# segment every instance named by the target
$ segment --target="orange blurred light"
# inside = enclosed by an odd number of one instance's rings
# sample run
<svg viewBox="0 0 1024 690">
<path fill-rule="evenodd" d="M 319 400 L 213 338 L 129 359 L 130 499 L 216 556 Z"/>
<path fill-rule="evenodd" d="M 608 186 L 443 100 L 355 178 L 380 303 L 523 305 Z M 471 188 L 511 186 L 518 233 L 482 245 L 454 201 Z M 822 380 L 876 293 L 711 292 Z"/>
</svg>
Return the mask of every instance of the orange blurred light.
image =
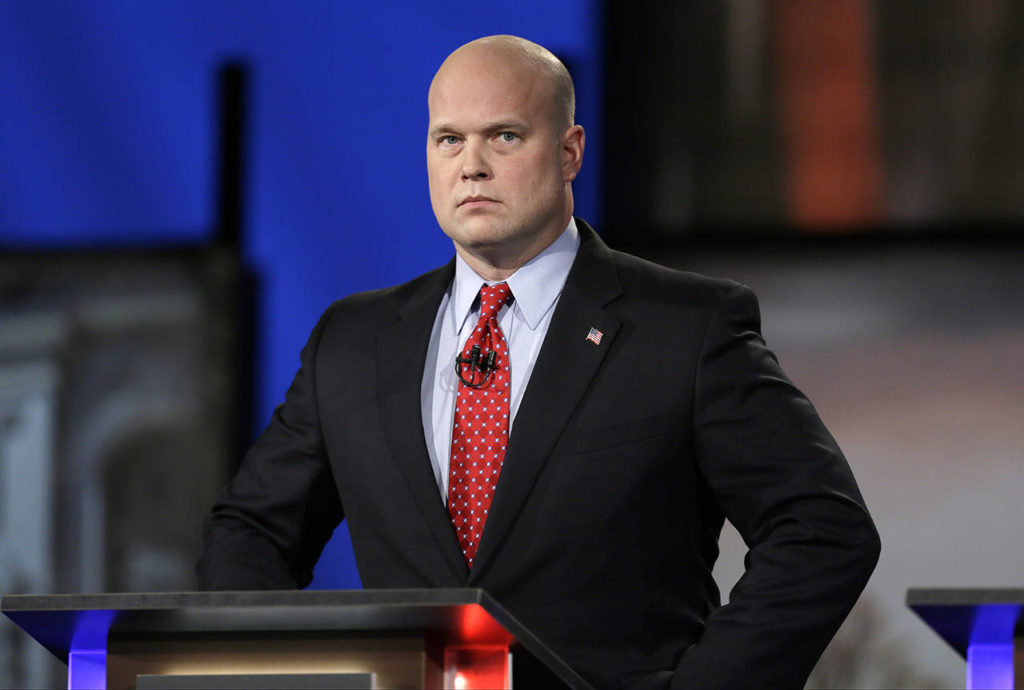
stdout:
<svg viewBox="0 0 1024 690">
<path fill-rule="evenodd" d="M 882 171 L 876 109 L 875 74 L 872 62 L 871 5 L 861 0 L 780 0 L 772 4 L 782 132 L 786 159 L 786 186 L 790 220 L 806 229 L 817 230 L 862 228 L 878 223 L 882 210 Z"/>
</svg>

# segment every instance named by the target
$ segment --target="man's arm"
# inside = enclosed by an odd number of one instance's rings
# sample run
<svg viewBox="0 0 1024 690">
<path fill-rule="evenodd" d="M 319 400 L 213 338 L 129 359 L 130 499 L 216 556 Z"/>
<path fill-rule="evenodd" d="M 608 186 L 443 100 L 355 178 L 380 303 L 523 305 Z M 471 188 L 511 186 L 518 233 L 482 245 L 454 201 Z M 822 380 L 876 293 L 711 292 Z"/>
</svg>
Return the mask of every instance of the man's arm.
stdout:
<svg viewBox="0 0 1024 690">
<path fill-rule="evenodd" d="M 285 402 L 276 409 L 269 425 L 247 454 L 237 474 L 225 488 L 204 525 L 203 537 L 204 547 L 197 568 L 199 588 L 207 590 L 291 589 L 308 585 L 312 578 L 312 570 L 333 530 L 343 517 L 343 511 L 323 444 L 317 400 L 316 367 L 320 338 L 333 310 L 328 309 L 317 324 L 301 354 L 301 366 L 286 395 Z"/>
<path fill-rule="evenodd" d="M 749 546 L 745 573 L 733 590 L 728 604 L 709 615 L 702 639 L 683 655 L 671 687 L 802 687 L 814 664 L 862 591 L 876 563 L 879 551 L 879 538 L 845 458 L 809 402 L 790 382 L 761 338 L 757 300 L 749 290 L 739 286 L 727 295 L 710 321 L 703 345 L 695 389 L 695 439 L 698 464 L 722 509 Z"/>
</svg>

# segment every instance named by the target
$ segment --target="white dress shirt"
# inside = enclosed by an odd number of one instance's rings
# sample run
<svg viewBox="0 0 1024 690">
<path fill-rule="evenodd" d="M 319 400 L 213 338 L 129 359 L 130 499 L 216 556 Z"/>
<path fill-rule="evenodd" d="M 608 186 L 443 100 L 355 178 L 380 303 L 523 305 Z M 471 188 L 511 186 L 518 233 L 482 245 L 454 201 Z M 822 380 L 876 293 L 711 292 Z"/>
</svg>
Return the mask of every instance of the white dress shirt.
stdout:
<svg viewBox="0 0 1024 690">
<path fill-rule="evenodd" d="M 447 500 L 450 448 L 458 381 L 454 368 L 455 358 L 463 349 L 479 318 L 479 289 L 487 281 L 481 277 L 457 255 L 454 281 L 442 299 L 434 322 L 421 385 L 422 422 L 428 451 L 442 500 Z M 515 301 L 499 310 L 498 321 L 508 343 L 511 370 L 509 434 L 555 308 L 579 246 L 579 235 L 574 220 L 570 219 L 567 228 L 551 245 L 506 279 Z"/>
</svg>

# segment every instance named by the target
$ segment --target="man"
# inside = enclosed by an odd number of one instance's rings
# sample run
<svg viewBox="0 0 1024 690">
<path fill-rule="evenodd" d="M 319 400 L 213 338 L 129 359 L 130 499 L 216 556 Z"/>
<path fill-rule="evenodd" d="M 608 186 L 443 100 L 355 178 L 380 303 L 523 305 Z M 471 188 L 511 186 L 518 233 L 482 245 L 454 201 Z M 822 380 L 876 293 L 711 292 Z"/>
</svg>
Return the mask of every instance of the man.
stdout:
<svg viewBox="0 0 1024 690">
<path fill-rule="evenodd" d="M 523 39 L 498 35 L 471 42 L 447 57 L 430 86 L 427 155 L 431 200 L 439 225 L 454 242 L 456 258 L 446 266 L 394 288 L 351 296 L 332 305 L 314 328 L 292 387 L 207 522 L 199 576 L 203 588 L 282 588 L 306 586 L 323 544 L 342 517 L 347 519 L 364 587 L 482 587 L 597 687 L 799 687 L 863 587 L 878 557 L 878 538 L 846 462 L 806 398 L 790 384 L 760 337 L 757 301 L 742 285 L 667 269 L 609 250 L 585 223 L 574 218 L 571 185 L 583 162 L 584 132 L 574 121 L 570 75 L 550 52 Z M 723 607 L 711 574 L 724 515 L 736 526 L 750 547 L 746 572 Z"/>
</svg>

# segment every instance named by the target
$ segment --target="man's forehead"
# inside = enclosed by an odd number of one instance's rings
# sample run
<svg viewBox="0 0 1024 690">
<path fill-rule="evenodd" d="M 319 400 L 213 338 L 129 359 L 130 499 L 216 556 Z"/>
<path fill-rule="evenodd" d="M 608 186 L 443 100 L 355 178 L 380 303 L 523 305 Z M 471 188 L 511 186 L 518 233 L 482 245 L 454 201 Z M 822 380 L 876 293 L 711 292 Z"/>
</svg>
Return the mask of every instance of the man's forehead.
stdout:
<svg viewBox="0 0 1024 690">
<path fill-rule="evenodd" d="M 449 99 L 477 98 L 487 96 L 495 97 L 508 92 L 534 88 L 540 77 L 535 71 L 524 69 L 520 66 L 504 63 L 471 62 L 452 65 L 439 72 L 432 83 L 428 96 L 432 99 L 438 97 Z"/>
<path fill-rule="evenodd" d="M 428 110 L 429 116 L 428 128 L 431 133 L 442 132 L 492 132 L 506 129 L 527 131 L 543 125 L 547 113 L 546 102 L 521 93 L 518 97 L 506 92 L 493 92 L 487 95 L 475 91 L 448 97 L 439 97 L 430 101 Z"/>
</svg>

